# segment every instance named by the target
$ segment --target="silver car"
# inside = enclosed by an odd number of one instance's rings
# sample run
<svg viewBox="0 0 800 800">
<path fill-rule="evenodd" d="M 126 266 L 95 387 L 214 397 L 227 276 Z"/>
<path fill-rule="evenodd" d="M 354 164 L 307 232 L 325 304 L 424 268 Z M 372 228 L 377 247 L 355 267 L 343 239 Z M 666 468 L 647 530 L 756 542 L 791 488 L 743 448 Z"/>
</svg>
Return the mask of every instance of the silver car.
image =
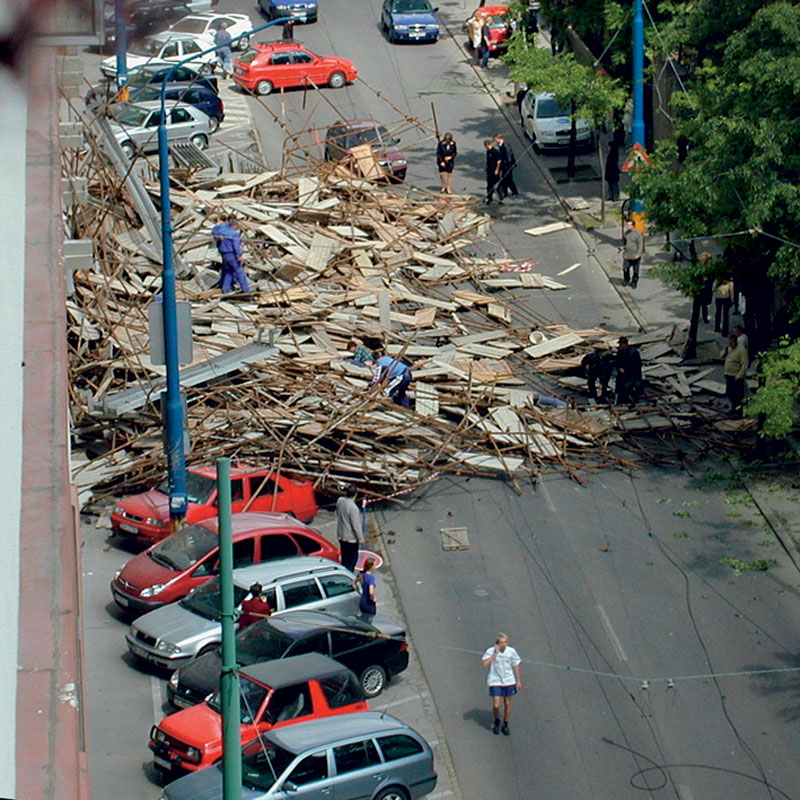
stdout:
<svg viewBox="0 0 800 800">
<path fill-rule="evenodd" d="M 286 800 L 293 798 L 308 800 L 326 800 L 333 796 L 338 800 L 416 800 L 433 791 L 437 781 L 431 748 L 421 735 L 392 716 L 377 712 L 362 712 L 320 719 L 272 729 L 244 748 L 242 770 L 242 800 Z M 221 763 L 183 777 L 169 784 L 160 800 L 223 800 L 223 784 Z"/>
<path fill-rule="evenodd" d="M 161 108 L 160 101 L 154 100 L 129 105 L 117 113 L 115 118 L 111 120 L 111 128 L 115 137 L 125 153 L 130 159 L 138 152 L 153 152 L 158 150 L 158 128 L 161 118 Z M 194 106 L 174 101 L 167 101 L 165 105 L 166 117 L 167 141 L 188 140 L 203 151 L 208 145 L 213 126 L 209 117 Z"/>
<path fill-rule="evenodd" d="M 218 576 L 203 584 L 182 600 L 156 609 L 138 618 L 130 627 L 126 635 L 127 646 L 133 655 L 166 669 L 176 669 L 197 655 L 207 652 L 221 642 L 220 583 Z M 299 609 L 325 610 L 347 615 L 357 613 L 358 595 L 352 585 L 354 574 L 341 565 L 323 557 L 293 557 L 258 564 L 234 570 L 234 600 L 237 609 L 255 581 L 262 585 L 273 615 Z"/>
</svg>

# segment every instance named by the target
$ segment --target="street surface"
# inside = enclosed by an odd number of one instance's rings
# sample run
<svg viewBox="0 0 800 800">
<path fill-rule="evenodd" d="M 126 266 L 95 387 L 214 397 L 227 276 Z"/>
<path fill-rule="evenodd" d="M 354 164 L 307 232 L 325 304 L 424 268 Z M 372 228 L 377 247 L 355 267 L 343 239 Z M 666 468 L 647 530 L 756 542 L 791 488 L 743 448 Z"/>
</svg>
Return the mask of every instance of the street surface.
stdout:
<svg viewBox="0 0 800 800">
<path fill-rule="evenodd" d="M 442 479 L 419 495 L 373 515 L 384 533 L 390 566 L 424 677 L 409 670 L 379 700 L 402 718 L 405 703 L 436 704 L 463 799 L 472 800 L 679 798 L 683 800 L 739 800 L 800 797 L 797 696 L 800 680 L 799 670 L 798 573 L 741 491 L 726 480 L 727 464 L 696 463 L 688 473 L 676 462 L 673 469 L 604 472 L 588 476 L 586 486 L 554 474 L 517 492 L 501 481 Z M 438 3 L 449 28 L 436 45 L 389 45 L 378 26 L 381 0 L 325 0 L 316 25 L 295 27 L 295 36 L 313 50 L 352 58 L 364 82 L 318 93 L 295 90 L 264 98 L 246 98 L 229 83 L 221 90 L 228 109 L 235 107 L 243 146 L 247 145 L 246 107 L 252 115 L 267 166 L 281 165 L 284 131 L 326 126 L 342 116 L 394 123 L 407 114 L 428 124 L 427 130 L 406 126 L 401 143 L 409 152 L 408 182 L 438 193 L 431 105 L 435 106 L 440 132 L 452 131 L 459 148 L 453 191 L 479 196 L 483 188 L 484 139 L 503 130 L 517 155 L 516 181 L 524 197 L 493 207 L 494 242 L 476 242 L 475 248 L 535 262 L 535 270 L 551 277 L 576 264 L 566 278 L 569 291 L 520 291 L 511 301 L 518 317 L 634 332 L 637 326 L 579 233 L 571 229 L 533 240 L 523 229 L 564 218 L 560 205 L 542 174 L 565 156 L 534 157 L 521 137 L 514 103 L 490 90 L 464 50 L 460 23 L 473 8 L 457 0 Z M 107 584 L 129 555 L 106 541 L 107 530 L 84 527 L 86 647 L 90 685 L 90 767 L 94 797 L 159 797 L 146 744 L 149 727 L 162 715 L 165 678 L 129 661 Z M 480 656 L 502 629 L 522 655 L 524 690 L 515 698 L 511 738 L 492 736 L 490 706 Z M 439 528 L 467 527 L 469 550 L 443 551 Z M 775 559 L 767 571 L 736 574 L 722 559 Z M 221 7 L 260 18 L 250 3 L 222 1 Z M 599 191 L 593 183 L 563 189 L 565 195 Z M 217 135 L 224 140 L 230 120 L 226 119 Z"/>
</svg>

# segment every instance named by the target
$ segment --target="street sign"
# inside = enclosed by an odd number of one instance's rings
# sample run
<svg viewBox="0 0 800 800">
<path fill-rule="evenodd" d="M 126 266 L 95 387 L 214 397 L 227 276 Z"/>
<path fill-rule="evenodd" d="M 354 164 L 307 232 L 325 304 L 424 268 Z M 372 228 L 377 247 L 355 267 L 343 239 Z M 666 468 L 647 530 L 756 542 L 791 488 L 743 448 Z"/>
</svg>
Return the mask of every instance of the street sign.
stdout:
<svg viewBox="0 0 800 800">
<path fill-rule="evenodd" d="M 164 365 L 166 362 L 164 346 L 163 310 L 161 295 L 159 294 L 148 307 L 148 313 L 150 344 L 150 360 L 153 365 Z M 176 301 L 178 339 L 178 364 L 190 364 L 193 358 L 192 349 L 192 338 L 191 305 L 188 301 Z"/>
<path fill-rule="evenodd" d="M 380 555 L 374 552 L 367 550 L 359 550 L 355 570 L 362 570 L 365 562 L 367 558 L 371 558 L 375 561 L 373 569 L 379 569 L 384 563 Z"/>
<path fill-rule="evenodd" d="M 652 166 L 652 161 L 642 146 L 638 143 L 634 143 L 628 157 L 621 167 L 621 171 L 628 173 L 632 169 L 638 169 L 645 166 Z"/>
</svg>

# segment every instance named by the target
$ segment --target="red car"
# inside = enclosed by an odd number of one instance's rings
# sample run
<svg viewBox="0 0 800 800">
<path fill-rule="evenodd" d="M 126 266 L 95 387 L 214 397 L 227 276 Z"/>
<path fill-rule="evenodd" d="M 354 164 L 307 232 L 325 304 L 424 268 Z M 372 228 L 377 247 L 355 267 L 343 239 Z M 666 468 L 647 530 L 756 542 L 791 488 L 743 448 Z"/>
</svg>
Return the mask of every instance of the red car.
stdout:
<svg viewBox="0 0 800 800">
<path fill-rule="evenodd" d="M 242 463 L 231 466 L 231 486 L 232 512 L 236 514 L 243 511 L 288 513 L 304 522 L 310 522 L 318 511 L 312 483 Z M 112 533 L 150 542 L 157 542 L 170 534 L 169 485 L 166 479 L 157 487 L 149 491 L 126 498 L 117 504 L 111 514 Z M 188 501 L 186 520 L 192 524 L 216 516 L 218 498 L 215 465 L 187 468 L 186 477 Z"/>
<path fill-rule="evenodd" d="M 217 573 L 219 565 L 218 518 L 213 518 L 185 527 L 131 559 L 117 574 L 111 584 L 112 597 L 122 609 L 129 612 L 147 612 L 179 599 Z M 322 535 L 288 515 L 269 513 L 243 513 L 232 516 L 234 568 L 279 558 L 303 555 L 321 556 L 339 562 L 339 550 Z"/>
<path fill-rule="evenodd" d="M 485 5 L 478 8 L 467 21 L 466 25 L 470 44 L 478 54 L 480 50 L 484 26 L 489 18 L 489 49 L 490 55 L 495 56 L 502 52 L 508 45 L 508 40 L 512 33 L 512 27 L 507 18 L 508 10 L 508 5 Z"/>
<path fill-rule="evenodd" d="M 277 42 L 255 45 L 234 60 L 233 80 L 242 88 L 260 95 L 270 95 L 275 89 L 306 86 L 328 86 L 338 89 L 357 77 L 357 69 L 352 61 L 334 56 L 319 56 L 296 42 Z"/>
<path fill-rule="evenodd" d="M 265 662 L 244 668 L 240 673 L 241 744 L 247 744 L 261 734 L 275 728 L 330 716 L 368 710 L 358 679 L 350 670 L 326 656 L 316 653 Z M 222 757 L 222 722 L 219 691 L 208 700 L 170 715 L 151 729 L 149 747 L 154 753 L 154 764 L 163 771 L 181 770 L 194 771 L 213 764 Z"/>
</svg>

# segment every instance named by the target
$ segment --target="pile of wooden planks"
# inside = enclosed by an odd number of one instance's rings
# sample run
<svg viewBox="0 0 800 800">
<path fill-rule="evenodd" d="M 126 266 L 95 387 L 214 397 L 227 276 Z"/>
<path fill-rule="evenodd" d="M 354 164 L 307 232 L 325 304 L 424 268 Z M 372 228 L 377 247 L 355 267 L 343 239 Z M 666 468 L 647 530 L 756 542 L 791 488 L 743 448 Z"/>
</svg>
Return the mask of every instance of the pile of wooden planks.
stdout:
<svg viewBox="0 0 800 800">
<path fill-rule="evenodd" d="M 196 377 L 186 389 L 191 463 L 206 463 L 223 454 L 312 478 L 322 491 L 357 483 L 373 499 L 394 497 L 443 473 L 506 476 L 516 482 L 556 468 L 574 474 L 622 460 L 609 449 L 623 431 L 687 426 L 703 416 L 692 401 L 696 391 L 710 389 L 706 372 L 679 369 L 668 331 L 641 340 L 647 375 L 660 396 L 641 411 L 570 407 L 584 379 L 567 375 L 593 347 L 613 347 L 617 336 L 603 329 L 573 330 L 537 315 L 516 299 L 519 292 L 565 290 L 567 285 L 509 263 L 476 255 L 475 241 L 489 235 L 489 218 L 477 212 L 473 198 L 433 195 L 410 187 L 373 184 L 341 164 L 290 177 L 272 171 L 256 175 L 232 174 L 172 189 L 174 244 L 188 270 L 179 280 L 178 297 L 191 303 Z M 74 478 L 87 498 L 155 483 L 164 473 L 159 400 L 164 369 L 150 363 L 147 307 L 160 288 L 160 246 L 127 222 L 135 216 L 122 191 L 113 191 L 108 174 L 97 168 L 93 196 L 116 199 L 112 214 L 105 203 L 90 204 L 76 223 L 77 235 L 95 241 L 95 269 L 74 274 L 74 290 L 67 307 L 71 373 L 71 415 L 76 449 Z M 222 295 L 215 286 L 219 275 L 210 230 L 221 214 L 236 214 L 245 243 L 247 271 L 255 289 L 250 295 Z M 371 369 L 348 360 L 358 342 L 411 363 L 413 409 L 393 405 L 370 381 Z M 126 413 L 111 417 L 107 400 L 140 388 L 143 400 Z M 235 359 L 252 341 L 271 342 L 272 355 Z M 211 360 L 227 354 L 234 360 L 223 372 Z"/>
</svg>

